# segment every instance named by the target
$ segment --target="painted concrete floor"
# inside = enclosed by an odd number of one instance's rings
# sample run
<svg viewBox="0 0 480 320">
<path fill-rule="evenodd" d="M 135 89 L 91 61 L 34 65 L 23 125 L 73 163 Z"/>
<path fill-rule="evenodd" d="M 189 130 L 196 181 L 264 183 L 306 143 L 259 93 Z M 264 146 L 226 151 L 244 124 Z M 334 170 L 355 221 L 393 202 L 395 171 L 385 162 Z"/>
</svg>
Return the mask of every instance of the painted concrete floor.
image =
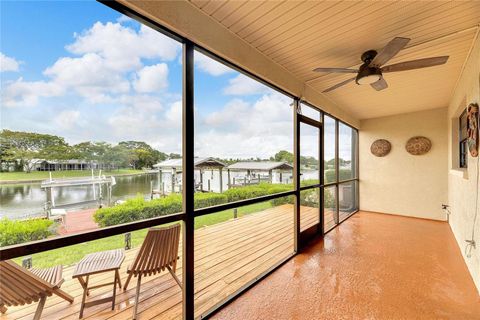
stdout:
<svg viewBox="0 0 480 320">
<path fill-rule="evenodd" d="M 460 250 L 447 223 L 404 217 L 364 212 L 359 212 L 326 236 L 324 240 L 316 242 L 216 314 L 213 319 L 348 319 L 480 319 L 480 297 L 461 255 Z"/>
</svg>

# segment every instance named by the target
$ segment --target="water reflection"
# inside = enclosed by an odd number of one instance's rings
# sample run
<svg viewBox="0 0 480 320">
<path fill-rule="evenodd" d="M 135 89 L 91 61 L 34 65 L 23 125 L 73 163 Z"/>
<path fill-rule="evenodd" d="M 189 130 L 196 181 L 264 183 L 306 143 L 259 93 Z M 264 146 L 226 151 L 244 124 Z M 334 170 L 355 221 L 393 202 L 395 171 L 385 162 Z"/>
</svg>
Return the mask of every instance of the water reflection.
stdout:
<svg viewBox="0 0 480 320">
<path fill-rule="evenodd" d="M 5 217 L 18 219 L 38 215 L 44 214 L 44 207 L 46 200 L 46 192 L 40 187 L 40 183 L 28 183 L 30 184 L 6 185 L 0 185 L 0 218 Z M 159 189 L 159 179 L 157 173 L 147 173 L 136 175 L 115 177 L 116 183 L 112 190 L 112 203 L 134 197 L 139 195 L 149 199 L 151 192 L 151 188 Z M 94 194 L 92 186 L 71 186 L 54 188 L 54 197 L 56 205 L 62 205 L 90 201 L 94 199 Z M 210 190 L 214 192 L 220 192 L 218 171 L 207 172 L 203 178 L 203 190 Z M 164 190 L 170 192 L 172 183 L 171 181 L 172 175 L 168 173 L 163 173 L 162 180 Z M 79 205 L 69 207 L 68 211 L 73 211 L 81 209 L 94 208 L 98 206 L 98 203 L 78 204 Z M 301 179 L 318 179 L 318 170 L 304 171 Z M 230 178 L 242 180 L 245 174 L 241 172 L 232 172 Z M 292 179 L 291 174 L 284 174 L 283 179 L 283 183 L 292 183 Z M 224 191 L 228 189 L 228 179 L 225 173 L 222 178 Z M 280 183 L 278 172 L 273 174 L 273 183 Z M 197 170 L 194 178 L 196 182 L 200 181 L 200 176 Z M 177 183 L 181 183 L 181 175 L 177 175 Z M 107 192 L 105 188 L 103 191 L 104 199 Z M 98 196 L 98 189 L 96 193 Z"/>
<path fill-rule="evenodd" d="M 46 192 L 40 187 L 40 183 L 30 183 L 32 184 L 4 185 L 0 185 L 0 217 L 19 218 L 27 216 L 42 214 L 46 197 Z M 151 181 L 157 183 L 155 174 L 140 174 L 142 175 L 122 176 L 116 177 L 116 184 L 113 188 L 112 193 L 112 201 L 123 200 L 139 195 L 145 196 L 150 194 L 151 188 Z M 94 199 L 93 188 L 84 186 L 75 186 L 71 187 L 60 187 L 54 189 L 54 197 L 56 205 L 75 203 L 87 201 Z M 77 209 L 93 208 L 98 206 L 94 203 L 73 208 Z"/>
</svg>

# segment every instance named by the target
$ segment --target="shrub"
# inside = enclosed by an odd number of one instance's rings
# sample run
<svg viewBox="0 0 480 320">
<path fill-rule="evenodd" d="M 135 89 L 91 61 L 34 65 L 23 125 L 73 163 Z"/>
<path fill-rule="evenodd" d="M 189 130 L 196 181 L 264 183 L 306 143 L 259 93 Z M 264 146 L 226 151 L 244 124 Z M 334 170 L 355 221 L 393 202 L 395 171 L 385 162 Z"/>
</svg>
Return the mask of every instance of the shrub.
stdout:
<svg viewBox="0 0 480 320">
<path fill-rule="evenodd" d="M 273 206 L 277 206 L 285 204 L 293 204 L 294 202 L 294 197 L 292 196 L 286 196 L 288 197 L 283 197 L 274 199 L 270 201 L 272 205 Z"/>
<path fill-rule="evenodd" d="M 171 194 L 166 197 L 145 201 L 142 196 L 126 200 L 125 203 L 116 206 L 97 210 L 94 215 L 94 220 L 102 227 L 115 225 L 165 215 L 182 212 L 182 197 L 178 194 Z M 221 204 L 227 202 L 227 196 L 223 194 L 209 193 L 195 193 L 195 208 L 201 208 Z"/>
<path fill-rule="evenodd" d="M 315 207 L 319 208 L 319 200 L 320 202 L 319 195 L 319 189 L 315 188 L 313 189 L 306 190 L 300 192 L 300 203 L 302 206 Z"/>
<path fill-rule="evenodd" d="M 228 199 L 228 198 L 225 194 L 213 193 L 195 193 L 194 198 L 194 205 L 196 209 L 201 208 L 203 208 L 213 206 L 225 203 L 227 203 Z"/>
<path fill-rule="evenodd" d="M 142 196 L 126 200 L 125 203 L 113 207 L 103 208 L 96 211 L 94 215 L 94 220 L 102 227 L 115 225 L 154 217 L 164 215 L 176 213 L 182 211 L 182 202 L 181 195 L 172 194 L 166 197 L 149 201 L 145 201 Z"/>
<path fill-rule="evenodd" d="M 267 194 L 267 189 L 265 188 L 260 187 L 260 185 L 255 185 L 257 186 L 249 186 L 234 188 L 228 190 L 223 193 L 227 196 L 228 202 L 233 202 L 241 200 L 253 198 L 263 196 Z"/>
<path fill-rule="evenodd" d="M 313 207 L 319 207 L 319 203 L 320 201 L 318 188 L 314 188 L 300 192 L 300 205 L 304 206 Z M 287 196 L 289 197 L 284 197 L 271 200 L 272 205 L 276 206 L 284 204 L 294 204 L 294 196 Z M 325 189 L 324 196 L 325 207 L 327 208 L 335 206 L 334 195 L 330 193 L 329 189 Z"/>
<path fill-rule="evenodd" d="M 94 219 L 101 227 L 110 226 L 164 215 L 182 212 L 182 196 L 174 193 L 169 196 L 149 201 L 145 201 L 142 196 L 127 200 L 125 203 L 113 207 L 100 209 L 95 212 Z M 221 194 L 215 193 L 195 193 L 195 209 L 213 206 L 226 203 L 258 197 L 292 190 L 292 185 L 278 184 L 262 183 L 257 185 L 230 189 Z M 293 203 L 292 197 L 285 197 L 271 200 L 272 205 L 279 205 L 287 203 Z"/>
<path fill-rule="evenodd" d="M 351 179 L 352 177 L 352 173 L 351 169 L 339 169 L 339 181 Z M 334 182 L 335 180 L 335 170 L 326 170 L 325 173 L 325 182 Z"/>
<path fill-rule="evenodd" d="M 14 220 L 4 218 L 0 220 L 0 246 L 5 246 L 32 241 L 44 239 L 53 234 L 52 227 L 53 221 L 45 219 Z"/>
<path fill-rule="evenodd" d="M 279 184 L 261 183 L 262 184 L 252 186 L 248 186 L 230 189 L 224 192 L 228 199 L 228 202 L 232 202 L 242 200 L 263 196 L 292 190 L 292 185 L 283 184 Z"/>
<path fill-rule="evenodd" d="M 325 208 L 334 208 L 336 205 L 335 200 L 335 196 L 330 190 L 332 189 L 325 188 L 324 194 L 324 198 Z M 334 190 L 333 192 L 335 192 Z"/>
<path fill-rule="evenodd" d="M 318 184 L 321 182 L 317 179 L 305 179 L 307 180 L 302 180 L 300 183 L 301 186 L 306 186 Z"/>
</svg>

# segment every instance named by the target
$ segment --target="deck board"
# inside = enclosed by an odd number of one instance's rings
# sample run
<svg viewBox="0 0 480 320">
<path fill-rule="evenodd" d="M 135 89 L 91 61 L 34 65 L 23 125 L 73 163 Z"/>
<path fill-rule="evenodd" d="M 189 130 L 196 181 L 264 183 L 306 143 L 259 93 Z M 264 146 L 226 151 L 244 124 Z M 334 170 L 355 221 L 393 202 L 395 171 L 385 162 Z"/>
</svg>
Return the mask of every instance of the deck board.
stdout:
<svg viewBox="0 0 480 320">
<path fill-rule="evenodd" d="M 195 230 L 195 315 L 200 316 L 264 272 L 279 261 L 293 253 L 293 205 L 286 204 Z M 138 312 L 140 319 L 175 319 L 181 317 L 182 307 L 182 292 L 167 271 L 159 275 L 143 278 Z M 64 268 L 65 281 L 62 289 L 75 297 L 73 305 L 55 296 L 48 297 L 41 319 L 78 319 L 82 290 L 77 280 L 72 278 L 74 266 Z M 115 310 L 111 311 L 109 302 L 85 309 L 84 319 L 131 319 L 137 279 L 133 278 L 127 291 L 117 290 Z M 32 318 L 36 308 L 35 304 L 10 308 L 5 315 L 0 316 L 0 320 L 20 319 L 24 320 Z M 301 207 L 301 225 L 304 230 L 318 221 L 318 208 Z M 125 283 L 127 266 L 132 263 L 138 248 L 127 251 L 120 272 L 123 284 Z M 88 301 L 109 296 L 112 291 L 111 285 L 91 291 Z M 96 275 L 90 278 L 90 285 L 113 281 L 113 272 Z M 181 278 L 182 274 L 181 256 L 176 274 Z M 334 220 L 329 213 L 325 221 Z"/>
</svg>

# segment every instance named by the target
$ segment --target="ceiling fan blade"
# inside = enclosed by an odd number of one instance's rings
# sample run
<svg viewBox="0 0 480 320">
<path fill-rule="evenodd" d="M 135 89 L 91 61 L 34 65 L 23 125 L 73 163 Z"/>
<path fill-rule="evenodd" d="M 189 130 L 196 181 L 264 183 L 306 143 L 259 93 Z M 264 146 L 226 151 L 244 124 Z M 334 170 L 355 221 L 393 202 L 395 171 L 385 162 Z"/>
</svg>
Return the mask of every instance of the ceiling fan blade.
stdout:
<svg viewBox="0 0 480 320">
<path fill-rule="evenodd" d="M 312 71 L 318 72 L 331 73 L 357 73 L 358 71 L 358 70 L 343 68 L 317 68 Z"/>
<path fill-rule="evenodd" d="M 369 64 L 370 67 L 379 67 L 383 65 L 396 55 L 399 51 L 405 47 L 410 40 L 409 38 L 396 37 L 390 41 L 375 57 Z"/>
<path fill-rule="evenodd" d="M 339 83 L 333 86 L 322 91 L 322 93 L 326 93 L 336 89 L 349 83 L 350 82 L 354 81 L 357 78 L 355 77 L 349 79 Z"/>
<path fill-rule="evenodd" d="M 434 66 L 445 64 L 450 56 L 441 56 L 439 57 L 434 57 L 408 61 L 390 65 L 386 66 L 382 68 L 382 72 L 391 72 L 411 70 L 416 69 Z"/>
<path fill-rule="evenodd" d="M 384 89 L 388 88 L 388 85 L 384 78 L 382 77 L 381 79 L 376 82 L 372 83 L 371 85 L 375 90 L 380 91 Z"/>
</svg>

